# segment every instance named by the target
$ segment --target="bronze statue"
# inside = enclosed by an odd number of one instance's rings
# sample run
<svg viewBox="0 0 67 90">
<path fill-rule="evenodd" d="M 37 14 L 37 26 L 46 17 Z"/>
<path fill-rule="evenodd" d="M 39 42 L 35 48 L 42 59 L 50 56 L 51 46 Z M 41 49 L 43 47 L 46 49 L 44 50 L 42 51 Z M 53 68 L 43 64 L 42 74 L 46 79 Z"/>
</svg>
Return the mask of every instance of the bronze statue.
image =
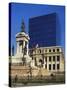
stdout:
<svg viewBox="0 0 67 90">
<path fill-rule="evenodd" d="M 21 31 L 21 32 L 25 32 L 25 25 L 24 20 L 22 20 Z"/>
</svg>

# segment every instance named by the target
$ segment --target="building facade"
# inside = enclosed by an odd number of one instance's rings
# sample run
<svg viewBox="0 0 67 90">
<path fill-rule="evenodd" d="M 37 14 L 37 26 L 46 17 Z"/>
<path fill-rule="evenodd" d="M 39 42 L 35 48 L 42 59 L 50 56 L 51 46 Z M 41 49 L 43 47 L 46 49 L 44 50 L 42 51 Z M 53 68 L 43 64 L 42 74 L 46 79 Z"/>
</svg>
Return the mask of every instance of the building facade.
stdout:
<svg viewBox="0 0 67 90">
<path fill-rule="evenodd" d="M 56 46 L 60 45 L 60 28 L 59 21 L 57 13 L 53 13 L 45 15 L 41 16 L 35 17 L 29 19 L 29 34 L 30 38 L 29 47 L 31 48 L 36 46 L 37 43 L 40 47 L 43 47 Z"/>
<path fill-rule="evenodd" d="M 64 72 L 64 57 L 62 48 L 59 46 L 54 46 L 50 47 L 39 47 L 31 49 L 30 50 L 30 55 L 32 59 L 32 61 L 33 59 L 36 67 L 40 67 L 40 66 L 49 72 L 53 73 L 54 72 Z"/>
</svg>

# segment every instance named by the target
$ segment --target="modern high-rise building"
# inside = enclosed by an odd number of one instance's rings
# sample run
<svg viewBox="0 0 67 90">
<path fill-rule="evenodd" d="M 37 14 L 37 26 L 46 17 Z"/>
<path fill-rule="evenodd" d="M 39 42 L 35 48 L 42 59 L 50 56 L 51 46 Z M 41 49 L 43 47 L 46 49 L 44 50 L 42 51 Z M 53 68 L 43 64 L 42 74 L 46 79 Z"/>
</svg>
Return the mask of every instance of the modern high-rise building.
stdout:
<svg viewBox="0 0 67 90">
<path fill-rule="evenodd" d="M 30 48 L 35 47 L 38 43 L 39 47 L 41 47 L 56 46 L 60 44 L 60 28 L 59 19 L 57 13 L 53 13 L 45 15 L 41 16 L 35 17 L 29 19 L 29 33 L 30 39 L 29 46 Z"/>
</svg>

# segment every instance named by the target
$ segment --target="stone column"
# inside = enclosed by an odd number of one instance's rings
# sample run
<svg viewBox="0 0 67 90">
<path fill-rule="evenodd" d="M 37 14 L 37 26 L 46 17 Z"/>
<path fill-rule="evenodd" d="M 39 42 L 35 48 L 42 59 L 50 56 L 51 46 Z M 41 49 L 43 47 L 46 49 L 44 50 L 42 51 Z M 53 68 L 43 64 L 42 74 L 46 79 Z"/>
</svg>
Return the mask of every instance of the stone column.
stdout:
<svg viewBox="0 0 67 90">
<path fill-rule="evenodd" d="M 65 68 L 62 66 L 63 58 L 62 60 L 62 55 L 58 55 L 60 56 L 59 66 L 60 64 L 60 71 L 61 71 Z"/>
<path fill-rule="evenodd" d="M 19 42 L 17 42 L 17 53 L 19 53 Z"/>
<path fill-rule="evenodd" d="M 44 62 L 43 67 L 45 70 L 45 58 L 44 56 Z"/>
<path fill-rule="evenodd" d="M 24 56 L 24 51 L 25 45 L 25 41 L 23 41 L 22 49 L 21 49 Z"/>
<path fill-rule="evenodd" d="M 23 48 L 25 48 L 25 41 L 23 41 Z"/>
<path fill-rule="evenodd" d="M 47 56 L 47 69 L 49 72 L 49 56 Z"/>
<path fill-rule="evenodd" d="M 22 44 L 20 47 L 20 53 L 22 53 Z"/>
<path fill-rule="evenodd" d="M 55 71 L 57 71 L 57 56 L 55 56 Z"/>
<path fill-rule="evenodd" d="M 27 57 L 28 55 L 29 50 L 28 46 L 28 42 L 26 48 L 27 46 Z"/>
<path fill-rule="evenodd" d="M 51 71 L 53 71 L 53 56 L 51 56 Z"/>
</svg>

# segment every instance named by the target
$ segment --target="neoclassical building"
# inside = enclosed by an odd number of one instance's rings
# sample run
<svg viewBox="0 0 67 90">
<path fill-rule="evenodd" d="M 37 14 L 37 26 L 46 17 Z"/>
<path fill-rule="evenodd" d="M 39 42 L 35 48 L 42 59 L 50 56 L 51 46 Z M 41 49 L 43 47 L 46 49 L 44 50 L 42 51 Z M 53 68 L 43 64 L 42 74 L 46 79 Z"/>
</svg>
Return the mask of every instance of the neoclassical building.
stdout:
<svg viewBox="0 0 67 90">
<path fill-rule="evenodd" d="M 50 72 L 64 72 L 64 56 L 62 47 L 58 46 L 44 47 L 38 47 L 37 45 L 37 47 L 30 49 L 30 55 L 32 59 L 33 61 L 34 59 L 35 66 L 38 67 L 40 66 Z"/>
</svg>

